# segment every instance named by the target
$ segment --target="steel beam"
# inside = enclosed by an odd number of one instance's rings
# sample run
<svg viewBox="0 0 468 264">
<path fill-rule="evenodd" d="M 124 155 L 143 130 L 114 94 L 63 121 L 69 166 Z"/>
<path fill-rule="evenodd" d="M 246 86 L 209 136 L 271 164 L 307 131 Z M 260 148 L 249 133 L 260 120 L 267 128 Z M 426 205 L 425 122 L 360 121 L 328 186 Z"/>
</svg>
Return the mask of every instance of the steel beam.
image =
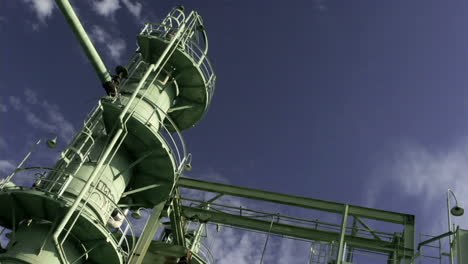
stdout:
<svg viewBox="0 0 468 264">
<path fill-rule="evenodd" d="M 343 214 L 345 204 L 303 197 L 284 194 L 261 190 L 230 185 L 197 180 L 180 176 L 178 183 L 179 187 L 206 191 L 247 198 L 300 207 L 330 212 L 339 214 Z M 413 215 L 399 213 L 357 206 L 349 205 L 349 215 L 359 217 L 406 225 L 411 219 L 415 219 Z"/>
<path fill-rule="evenodd" d="M 141 264 L 152 241 L 159 227 L 161 214 L 165 204 L 165 201 L 164 201 L 154 206 L 152 214 L 148 220 L 144 228 L 143 232 L 139 238 L 132 255 L 128 263 L 133 264 Z"/>
<path fill-rule="evenodd" d="M 355 217 L 356 220 L 368 231 L 378 240 L 382 240 L 380 238 L 372 228 L 366 224 L 363 220 L 358 217 Z"/>
<path fill-rule="evenodd" d="M 216 223 L 265 232 L 270 232 L 274 234 L 310 240 L 316 240 L 328 242 L 336 241 L 340 241 L 340 232 L 335 232 L 318 230 L 310 228 L 281 223 L 276 223 L 270 228 L 271 222 L 237 215 L 234 215 L 212 210 L 207 210 L 194 207 L 182 206 L 182 215 L 189 220 L 203 223 L 210 222 Z M 389 253 L 394 252 L 397 246 L 395 243 L 368 238 L 360 237 L 349 235 L 344 235 L 344 241 L 351 247 L 371 250 L 380 252 Z M 411 253 L 399 247 L 399 252 L 404 252 Z M 407 256 L 402 255 L 400 256 L 409 258 L 413 256 L 412 254 Z"/>
<path fill-rule="evenodd" d="M 347 226 L 348 218 L 349 205 L 346 205 L 344 211 L 343 216 L 341 229 L 340 233 L 339 248 L 337 260 L 339 264 L 343 264 L 343 257 L 345 241 L 346 231 Z"/>
<path fill-rule="evenodd" d="M 172 199 L 170 216 L 171 224 L 172 229 L 174 233 L 174 244 L 183 246 L 184 248 L 186 245 L 184 230 L 184 225 L 183 220 L 181 217 L 180 207 L 180 203 L 179 199 Z"/>
<path fill-rule="evenodd" d="M 407 220 L 409 221 L 405 223 L 405 227 L 403 235 L 403 246 L 405 250 L 406 251 L 402 254 L 406 256 L 408 256 L 404 258 L 404 263 L 407 264 L 412 264 L 413 262 L 413 257 L 408 257 L 410 255 L 413 256 L 415 255 L 416 242 L 415 237 L 416 236 L 415 229 L 415 221 L 414 217 Z"/>
</svg>

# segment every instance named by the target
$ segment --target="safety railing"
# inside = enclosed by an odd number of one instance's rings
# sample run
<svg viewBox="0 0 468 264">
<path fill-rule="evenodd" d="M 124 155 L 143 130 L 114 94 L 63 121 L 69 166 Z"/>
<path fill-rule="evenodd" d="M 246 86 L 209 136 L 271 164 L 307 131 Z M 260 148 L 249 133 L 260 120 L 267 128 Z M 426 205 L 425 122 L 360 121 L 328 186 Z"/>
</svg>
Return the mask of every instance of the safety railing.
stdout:
<svg viewBox="0 0 468 264">
<path fill-rule="evenodd" d="M 81 209 L 86 216 L 96 223 L 100 223 L 108 229 L 110 234 L 117 246 L 118 250 L 122 252 L 125 257 L 131 256 L 135 242 L 135 231 L 132 222 L 127 218 L 126 214 L 107 194 L 96 188 L 92 192 L 99 195 L 91 195 L 88 204 L 104 204 L 100 209 L 99 213 L 93 214 Z M 11 178 L 9 182 L 3 182 L 0 191 L 15 189 L 29 189 L 41 191 L 60 201 L 67 203 L 71 203 L 70 198 L 66 198 L 57 194 L 67 191 L 62 189 L 66 187 L 66 181 L 61 181 L 58 179 L 70 178 L 84 182 L 84 180 L 74 176 L 64 171 L 46 167 L 27 167 L 25 168 L 18 168 L 15 172 L 15 176 Z M 122 217 L 121 224 L 117 227 L 108 227 L 107 222 L 114 214 L 118 214 Z M 62 174 L 63 177 L 49 179 L 47 174 L 51 172 L 55 174 Z M 71 229 L 67 229 L 64 239 L 70 234 Z M 56 186 L 56 188 L 50 189 L 50 185 Z M 6 184 L 11 181 L 14 184 Z"/>
<path fill-rule="evenodd" d="M 186 145 L 182 135 L 175 122 L 171 119 L 169 115 L 164 112 L 158 105 L 154 103 L 149 100 L 144 100 L 148 103 L 153 106 L 153 111 L 149 117 L 147 118 L 145 123 L 148 125 L 152 117 L 156 115 L 160 126 L 160 128 L 158 132 L 164 141 L 165 145 L 170 149 L 170 152 L 173 158 L 176 163 L 176 167 L 175 172 L 178 176 L 183 170 L 188 161 L 189 157 L 186 149 Z M 175 131 L 174 135 L 168 128 L 165 124 L 164 120 L 167 120 Z M 158 115 L 164 115 L 161 117 Z"/>
<path fill-rule="evenodd" d="M 68 168 L 71 162 L 77 160 L 77 165 L 72 173 L 76 173 L 81 167 L 90 154 L 92 150 L 95 143 L 93 136 L 94 132 L 95 134 L 101 125 L 100 129 L 104 129 L 104 125 L 101 118 L 102 110 L 102 106 L 100 102 L 92 111 L 88 116 L 88 119 L 84 121 L 83 127 L 75 136 L 72 140 L 68 147 L 61 154 L 61 158 L 62 164 L 59 163 L 60 169 L 64 170 Z"/>
<path fill-rule="evenodd" d="M 185 50 L 186 52 L 200 69 L 202 73 L 204 80 L 205 87 L 207 87 L 209 96 L 208 100 L 210 101 L 214 93 L 215 87 L 215 83 L 216 77 L 211 63 L 208 58 L 206 53 L 201 49 L 199 45 L 192 41 L 187 41 L 186 43 Z"/>
<path fill-rule="evenodd" d="M 193 37 L 196 32 L 198 26 L 202 26 L 200 23 L 201 20 L 197 14 L 193 14 L 192 20 L 188 21 L 186 29 L 181 37 L 183 41 L 180 42 L 178 47 L 186 53 L 192 60 L 197 67 L 201 70 L 204 81 L 204 84 L 208 91 L 208 101 L 211 101 L 215 88 L 215 83 L 216 77 L 214 73 L 213 67 L 207 56 L 207 48 L 202 48 Z M 181 24 L 178 20 L 172 19 L 171 12 L 162 23 L 147 23 L 140 34 L 143 35 L 154 35 L 164 39 L 170 40 L 172 37 L 174 32 L 178 30 Z"/>
<path fill-rule="evenodd" d="M 154 102 L 146 97 L 145 98 L 146 90 L 144 93 L 140 93 L 137 97 L 138 98 L 137 103 L 138 104 L 142 101 L 150 105 L 153 109 L 151 113 L 148 117 L 142 116 L 136 111 L 132 111 L 131 114 L 139 116 L 144 120 L 143 122 L 148 126 L 150 126 L 152 120 L 157 119 L 159 125 L 158 134 L 160 135 L 169 151 L 175 162 L 175 173 L 179 175 L 189 159 L 185 142 L 181 133 L 176 124 L 165 111 Z M 146 70 L 147 64 L 139 58 L 136 58 L 130 66 L 131 71 L 128 79 L 124 82 L 126 82 L 130 79 L 139 79 L 139 73 Z M 145 85 L 145 89 L 147 89 L 153 85 L 158 86 L 165 85 L 157 78 L 160 77 L 156 75 L 151 78 L 150 77 Z M 166 76 L 170 76 L 170 73 L 166 70 L 162 69 Z M 132 91 L 122 91 L 123 95 Z M 169 124 L 174 133 L 169 129 L 167 123 Z M 136 110 L 136 105 L 131 108 Z"/>
<path fill-rule="evenodd" d="M 315 220 L 289 216 L 277 213 L 272 213 L 250 209 L 243 207 L 214 203 L 210 203 L 210 210 L 213 211 L 219 212 L 267 221 L 274 221 L 273 224 L 278 223 L 293 225 L 324 231 L 341 232 L 341 225 L 319 221 L 318 219 Z M 369 238 L 377 234 L 382 241 L 391 242 L 395 236 L 393 233 L 389 233 L 372 230 L 372 234 L 369 230 L 361 228 L 348 226 L 346 229 L 346 234 L 351 235 L 354 230 L 354 235 L 367 238 Z M 206 201 L 181 197 L 181 201 L 188 206 L 193 207 L 201 207 L 206 204 Z"/>
<path fill-rule="evenodd" d="M 444 260 L 449 260 L 450 256 L 449 252 L 450 250 L 450 243 L 448 238 L 439 239 L 435 240 L 430 243 L 422 245 L 419 249 L 418 260 L 417 264 L 428 263 L 437 263 L 441 264 L 444 263 Z M 438 236 L 429 235 L 420 233 L 420 241 L 425 241 L 436 238 Z"/>
<path fill-rule="evenodd" d="M 195 250 L 197 251 L 193 253 L 195 254 L 205 261 L 208 264 L 213 264 L 217 262 L 215 262 L 215 258 L 213 255 L 211 251 L 204 243 L 200 242 L 198 242 L 198 243 L 196 246 L 198 250 Z M 189 242 L 187 246 L 190 248 L 193 245 Z"/>
<path fill-rule="evenodd" d="M 173 8 L 169 13 L 164 19 L 161 23 L 147 23 L 143 29 L 139 34 L 150 34 L 154 32 L 164 38 L 170 38 L 174 31 L 181 27 L 182 24 L 185 23 L 186 19 L 185 13 L 183 9 L 179 8 Z"/>
</svg>

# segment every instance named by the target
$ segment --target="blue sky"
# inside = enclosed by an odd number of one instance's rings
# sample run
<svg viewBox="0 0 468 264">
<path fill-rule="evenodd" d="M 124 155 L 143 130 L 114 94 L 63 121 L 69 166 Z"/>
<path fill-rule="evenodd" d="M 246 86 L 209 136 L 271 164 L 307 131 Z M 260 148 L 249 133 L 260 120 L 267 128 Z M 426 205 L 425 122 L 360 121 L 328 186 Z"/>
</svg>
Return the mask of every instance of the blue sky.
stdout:
<svg viewBox="0 0 468 264">
<path fill-rule="evenodd" d="M 225 1 L 182 1 L 187 8 L 197 10 L 204 18 L 210 43 L 210 58 L 217 74 L 217 88 L 210 111 L 196 127 L 184 132 L 185 139 L 193 158 L 193 170 L 190 176 L 250 187 L 415 214 L 419 231 L 436 234 L 445 230 L 445 190 L 453 187 L 461 203 L 467 202 L 468 140 L 467 126 L 468 106 L 468 39 L 466 31 L 468 3 L 464 1 L 401 0 L 385 1 L 358 0 L 352 1 L 319 0 L 299 1 Z M 2 175 L 8 173 L 38 138 L 56 134 L 66 140 L 79 128 L 83 119 L 104 91 L 64 19 L 51 0 L 23 0 L 0 2 L 0 96 L 0 168 Z M 181 1 L 90 0 L 72 2 L 109 68 L 126 63 L 136 48 L 136 35 L 143 23 L 160 21 L 170 9 Z M 460 217 L 458 223 L 467 229 L 466 217 Z"/>
</svg>

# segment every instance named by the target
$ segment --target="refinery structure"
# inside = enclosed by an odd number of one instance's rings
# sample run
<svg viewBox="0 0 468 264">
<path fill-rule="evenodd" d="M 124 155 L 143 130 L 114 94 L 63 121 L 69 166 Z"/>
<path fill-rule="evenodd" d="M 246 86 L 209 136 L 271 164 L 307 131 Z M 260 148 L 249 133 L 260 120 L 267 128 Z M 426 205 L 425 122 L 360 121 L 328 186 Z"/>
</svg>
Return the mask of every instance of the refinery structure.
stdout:
<svg viewBox="0 0 468 264">
<path fill-rule="evenodd" d="M 208 57 L 208 37 L 200 14 L 180 6 L 176 7 L 159 23 L 147 23 L 137 36 L 138 49 L 129 63 L 110 72 L 105 66 L 68 1 L 56 0 L 57 3 L 84 49 L 108 95 L 101 98 L 67 148 L 63 150 L 55 166 L 50 168 L 39 164 L 27 166 L 29 157 L 34 154 L 34 148 L 10 175 L 4 175 L 0 182 L 0 226 L 9 239 L 8 245 L 0 251 L 0 263 L 74 264 L 91 263 L 101 264 L 148 263 L 184 263 L 201 264 L 224 263 L 206 243 L 209 225 L 233 227 L 266 234 L 266 243 L 257 246 L 263 251 L 258 263 L 264 263 L 264 252 L 270 236 L 297 239 L 310 243 L 310 256 L 297 256 L 307 262 L 293 260 L 289 263 L 327 264 L 372 263 L 359 261 L 356 257 L 360 252 L 383 256 L 387 264 L 436 263 L 468 263 L 468 231 L 452 226 L 450 218 L 464 213 L 456 202 L 453 209 L 449 202 L 454 195 L 449 190 L 447 200 L 451 213 L 448 217 L 450 229 L 447 233 L 430 236 L 417 236 L 415 230 L 416 221 L 413 215 L 376 209 L 193 179 L 182 176 L 183 172 L 191 169 L 191 155 L 187 152 L 181 132 L 192 127 L 203 118 L 209 107 L 215 90 L 216 76 Z M 307 219 L 224 204 L 220 198 L 228 196 L 335 214 L 340 217 L 339 224 L 326 222 L 319 219 Z M 138 232 L 135 227 L 135 219 L 142 218 L 142 212 L 150 213 L 142 231 Z M 39 140 L 35 146 L 45 144 L 51 148 L 56 147 L 56 138 L 45 142 Z M 195 192 L 211 194 L 211 199 L 202 199 L 189 195 Z M 397 230 L 385 230 L 387 224 L 397 226 Z"/>
</svg>

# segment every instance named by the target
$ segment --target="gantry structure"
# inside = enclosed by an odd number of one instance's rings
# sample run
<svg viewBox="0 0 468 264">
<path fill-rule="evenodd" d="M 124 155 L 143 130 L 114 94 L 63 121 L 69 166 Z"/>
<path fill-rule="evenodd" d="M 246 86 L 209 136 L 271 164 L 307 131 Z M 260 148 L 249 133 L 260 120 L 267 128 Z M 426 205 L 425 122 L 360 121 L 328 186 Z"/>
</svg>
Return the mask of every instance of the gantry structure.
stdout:
<svg viewBox="0 0 468 264">
<path fill-rule="evenodd" d="M 0 263 L 74 264 L 89 263 L 103 264 L 144 263 L 223 263 L 222 258 L 217 260 L 203 242 L 207 227 L 210 223 L 310 241 L 313 249 L 308 263 L 353 263 L 354 253 L 361 250 L 386 256 L 388 263 L 414 263 L 422 247 L 453 233 L 425 240 L 416 247 L 415 220 L 413 215 L 363 207 L 205 181 L 184 177 L 183 172 L 191 168 L 191 155 L 187 152 L 181 132 L 193 127 L 207 112 L 214 92 L 216 77 L 208 57 L 208 38 L 202 18 L 197 12 L 185 10 L 182 6 L 175 7 L 160 23 L 147 23 L 137 36 L 138 47 L 131 61 L 125 66 L 118 66 L 113 74 L 105 66 L 70 4 L 67 0 L 56 0 L 92 64 L 107 94 L 101 98 L 67 148 L 62 151 L 60 158 L 54 167 L 26 166 L 34 148 L 10 175 L 0 181 L 0 224 L 8 234 L 8 245 L 0 250 Z M 231 196 L 330 213 L 340 217 L 340 224 L 332 224 L 317 220 L 300 218 L 277 213 L 267 212 L 221 203 L 219 197 Z M 376 224 L 389 223 L 400 226 L 397 232 L 378 231 L 369 226 L 369 220 Z M 136 231 L 134 219 L 140 219 L 143 211 L 149 213 L 142 231 Z M 189 190 L 208 194 L 213 197 L 207 200 L 191 196 Z M 56 147 L 56 140 L 46 142 L 49 147 Z M 317 244 L 326 249 L 317 253 Z M 41 140 L 34 147 L 41 145 Z"/>
</svg>

